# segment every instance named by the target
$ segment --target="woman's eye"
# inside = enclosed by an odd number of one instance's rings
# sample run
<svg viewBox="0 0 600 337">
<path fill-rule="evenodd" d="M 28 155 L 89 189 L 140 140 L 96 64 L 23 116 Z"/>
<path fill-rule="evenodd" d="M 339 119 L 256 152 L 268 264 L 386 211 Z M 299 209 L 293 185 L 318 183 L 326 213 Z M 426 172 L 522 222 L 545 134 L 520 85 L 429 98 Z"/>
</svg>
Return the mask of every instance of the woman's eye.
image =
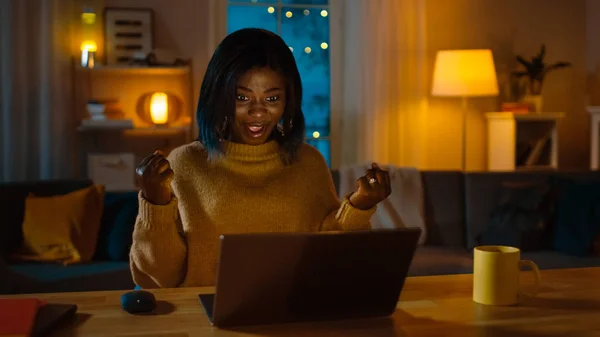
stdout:
<svg viewBox="0 0 600 337">
<path fill-rule="evenodd" d="M 279 100 L 279 96 L 271 96 L 273 97 L 268 97 L 267 100 L 269 102 L 274 102 L 278 100 Z"/>
<path fill-rule="evenodd" d="M 237 95 L 237 100 L 243 101 L 247 101 L 248 99 L 249 98 L 243 95 Z"/>
</svg>

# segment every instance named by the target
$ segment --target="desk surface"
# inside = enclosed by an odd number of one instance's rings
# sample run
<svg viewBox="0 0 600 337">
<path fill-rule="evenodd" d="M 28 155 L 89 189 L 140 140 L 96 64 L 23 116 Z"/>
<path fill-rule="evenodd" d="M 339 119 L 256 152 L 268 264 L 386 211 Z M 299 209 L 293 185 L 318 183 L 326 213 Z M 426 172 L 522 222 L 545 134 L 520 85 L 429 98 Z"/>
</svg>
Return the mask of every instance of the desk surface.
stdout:
<svg viewBox="0 0 600 337">
<path fill-rule="evenodd" d="M 73 303 L 79 306 L 77 321 L 57 332 L 55 336 L 233 336 L 386 336 L 568 336 L 600 336 L 600 268 L 583 268 L 542 271 L 542 286 L 537 298 L 525 299 L 520 305 L 508 307 L 493 307 L 480 305 L 472 302 L 472 275 L 456 275 L 408 278 L 396 312 L 390 318 L 349 321 L 292 324 L 244 328 L 233 330 L 220 330 L 211 326 L 197 298 L 197 294 L 212 292 L 211 288 L 162 289 L 154 291 L 159 303 L 159 314 L 154 316 L 132 316 L 121 310 L 119 304 L 122 291 L 5 296 L 10 297 L 39 297 L 54 303 Z M 532 279 L 529 272 L 523 272 L 522 283 L 526 286 Z"/>
</svg>

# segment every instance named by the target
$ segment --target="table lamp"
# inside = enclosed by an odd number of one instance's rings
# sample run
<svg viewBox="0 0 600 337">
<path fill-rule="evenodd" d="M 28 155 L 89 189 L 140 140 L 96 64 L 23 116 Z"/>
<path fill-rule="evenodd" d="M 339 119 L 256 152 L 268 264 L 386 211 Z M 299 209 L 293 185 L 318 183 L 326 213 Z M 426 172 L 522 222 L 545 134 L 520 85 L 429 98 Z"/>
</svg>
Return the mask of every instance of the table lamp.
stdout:
<svg viewBox="0 0 600 337">
<path fill-rule="evenodd" d="M 167 123 L 169 115 L 168 97 L 166 93 L 162 92 L 156 92 L 151 95 L 150 101 L 150 115 L 152 122 L 156 125 L 163 125 Z"/>
<path fill-rule="evenodd" d="M 462 97 L 462 169 L 466 170 L 466 143 L 467 97 L 495 96 L 498 95 L 498 86 L 492 52 L 488 49 L 473 49 L 471 50 L 443 50 L 437 52 L 434 68 L 432 91 L 432 96 L 445 97 Z"/>
</svg>

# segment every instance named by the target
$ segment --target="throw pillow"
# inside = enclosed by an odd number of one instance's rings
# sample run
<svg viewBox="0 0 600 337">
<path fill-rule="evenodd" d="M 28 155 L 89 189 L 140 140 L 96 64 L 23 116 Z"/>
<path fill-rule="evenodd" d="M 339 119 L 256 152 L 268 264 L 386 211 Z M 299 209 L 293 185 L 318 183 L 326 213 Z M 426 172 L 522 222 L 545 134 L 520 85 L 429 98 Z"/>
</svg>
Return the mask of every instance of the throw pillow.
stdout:
<svg viewBox="0 0 600 337">
<path fill-rule="evenodd" d="M 129 252 L 132 242 L 132 236 L 138 212 L 138 192 L 107 192 L 104 201 L 104 209 L 101 222 L 101 227 L 94 259 L 103 260 L 124 261 L 129 259 Z"/>
<path fill-rule="evenodd" d="M 504 182 L 502 186 L 504 191 L 503 195 L 498 206 L 492 210 L 489 221 L 484 230 L 478 237 L 478 245 L 504 245 L 517 247 L 524 251 L 547 249 L 551 247 L 551 220 L 553 216 L 552 196 L 549 184 L 545 183 L 517 182 Z"/>
<path fill-rule="evenodd" d="M 92 185 L 92 186 L 63 195 L 47 197 L 39 197 L 31 194 L 26 198 L 24 220 L 22 225 L 24 240 L 22 248 L 12 256 L 17 259 L 39 261 L 53 261 L 68 264 L 90 261 L 94 254 L 103 206 L 104 187 L 100 185 Z"/>
<path fill-rule="evenodd" d="M 589 256 L 594 251 L 594 241 L 600 233 L 600 182 L 573 182 L 563 181 L 561 186 L 562 188 L 557 206 L 557 212 L 554 237 L 554 249 L 559 252 L 570 255 L 577 256 Z"/>
</svg>

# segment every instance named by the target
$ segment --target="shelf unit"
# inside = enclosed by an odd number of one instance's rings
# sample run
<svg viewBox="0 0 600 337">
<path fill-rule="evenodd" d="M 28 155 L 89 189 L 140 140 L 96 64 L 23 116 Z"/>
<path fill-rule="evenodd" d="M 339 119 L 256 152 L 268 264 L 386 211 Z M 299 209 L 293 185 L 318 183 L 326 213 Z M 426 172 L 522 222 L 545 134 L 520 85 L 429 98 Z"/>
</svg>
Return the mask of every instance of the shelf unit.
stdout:
<svg viewBox="0 0 600 337">
<path fill-rule="evenodd" d="M 534 170 L 557 169 L 558 165 L 558 138 L 557 129 L 559 120 L 564 117 L 564 113 L 560 112 L 535 113 L 523 114 L 508 112 L 491 112 L 486 114 L 487 124 L 487 158 L 488 170 L 495 171 Z"/>
<path fill-rule="evenodd" d="M 144 157 L 158 149 L 167 154 L 176 147 L 191 141 L 194 137 L 192 124 L 194 120 L 192 65 L 173 67 L 117 66 L 97 66 L 93 68 L 84 68 L 74 61 L 74 98 L 75 112 L 74 121 L 79 140 L 74 163 L 75 171 L 79 177 L 87 177 L 88 168 L 87 163 L 89 154 L 104 154 L 133 153 L 135 157 L 135 162 L 139 163 Z M 178 120 L 167 126 L 157 126 L 148 123 L 140 117 L 144 96 L 157 91 L 167 92 L 179 101 L 180 112 Z M 88 100 L 118 100 L 118 111 L 111 113 L 111 118 L 130 119 L 133 126 L 95 126 L 82 125 L 82 121 L 89 117 L 86 107 Z"/>
<path fill-rule="evenodd" d="M 599 170 L 600 146 L 600 106 L 588 106 L 587 110 L 590 115 L 590 151 L 590 170 Z"/>
</svg>

